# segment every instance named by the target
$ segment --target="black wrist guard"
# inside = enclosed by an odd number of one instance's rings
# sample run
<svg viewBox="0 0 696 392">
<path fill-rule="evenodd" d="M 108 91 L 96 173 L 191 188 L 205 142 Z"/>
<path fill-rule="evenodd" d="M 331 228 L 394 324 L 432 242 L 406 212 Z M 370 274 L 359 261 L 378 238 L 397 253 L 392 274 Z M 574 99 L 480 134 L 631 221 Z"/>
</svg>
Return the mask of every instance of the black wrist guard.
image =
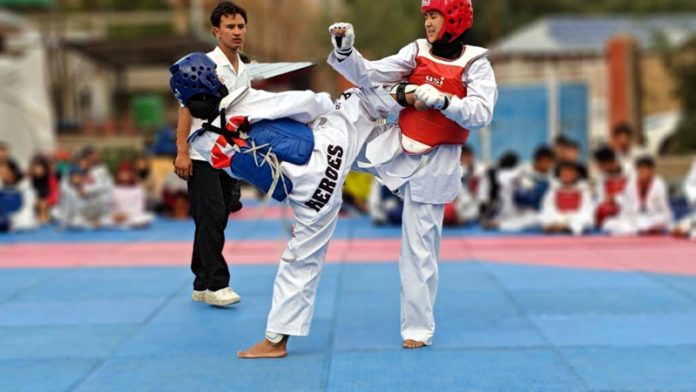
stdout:
<svg viewBox="0 0 696 392">
<path fill-rule="evenodd" d="M 405 90 L 408 84 L 409 83 L 399 83 L 397 87 L 396 94 L 396 99 L 397 103 L 403 107 L 405 107 L 409 106 L 409 105 L 406 98 L 406 94 Z"/>
<path fill-rule="evenodd" d="M 443 111 L 447 109 L 450 103 L 450 98 L 447 96 L 445 96 L 445 102 L 440 110 Z"/>
</svg>

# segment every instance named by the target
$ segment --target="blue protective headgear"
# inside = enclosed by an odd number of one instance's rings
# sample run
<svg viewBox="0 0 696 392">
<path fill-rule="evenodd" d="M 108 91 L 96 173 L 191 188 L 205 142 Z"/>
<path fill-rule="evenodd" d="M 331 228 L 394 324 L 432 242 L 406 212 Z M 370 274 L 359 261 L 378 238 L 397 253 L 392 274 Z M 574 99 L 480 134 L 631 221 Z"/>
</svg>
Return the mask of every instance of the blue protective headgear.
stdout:
<svg viewBox="0 0 696 392">
<path fill-rule="evenodd" d="M 205 119 L 209 119 L 217 115 L 220 101 L 228 94 L 228 90 L 218 77 L 215 70 L 217 66 L 205 53 L 195 52 L 183 57 L 170 67 L 170 87 L 177 100 L 189 109 L 193 117 Z"/>
</svg>

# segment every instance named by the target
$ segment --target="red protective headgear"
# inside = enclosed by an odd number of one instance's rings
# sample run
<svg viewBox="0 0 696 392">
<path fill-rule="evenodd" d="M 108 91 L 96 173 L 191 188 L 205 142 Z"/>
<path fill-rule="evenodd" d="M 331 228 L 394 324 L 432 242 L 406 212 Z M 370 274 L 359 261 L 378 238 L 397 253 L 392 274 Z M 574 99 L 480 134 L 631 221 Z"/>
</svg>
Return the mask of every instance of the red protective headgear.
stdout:
<svg viewBox="0 0 696 392">
<path fill-rule="evenodd" d="M 445 22 L 438 35 L 438 40 L 442 38 L 445 33 L 449 33 L 451 36 L 449 42 L 452 42 L 470 28 L 473 24 L 473 8 L 471 0 L 422 0 L 421 11 L 423 13 L 434 11 L 438 12 L 444 16 Z"/>
</svg>

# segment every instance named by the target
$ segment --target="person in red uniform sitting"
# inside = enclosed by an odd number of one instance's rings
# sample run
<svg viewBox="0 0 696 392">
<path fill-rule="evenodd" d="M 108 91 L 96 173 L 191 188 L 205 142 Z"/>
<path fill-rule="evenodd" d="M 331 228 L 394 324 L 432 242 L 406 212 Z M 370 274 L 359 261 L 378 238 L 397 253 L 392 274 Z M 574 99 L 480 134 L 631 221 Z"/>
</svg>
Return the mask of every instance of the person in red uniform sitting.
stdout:
<svg viewBox="0 0 696 392">
<path fill-rule="evenodd" d="M 557 180 L 545 197 L 540 220 L 544 231 L 548 233 L 571 233 L 575 235 L 580 235 L 591 228 L 593 223 L 593 205 L 588 185 L 582 178 L 584 168 L 580 163 L 564 161 L 557 164 Z"/>
<path fill-rule="evenodd" d="M 595 151 L 594 155 L 597 166 L 600 172 L 596 182 L 595 193 L 596 206 L 595 213 L 595 223 L 596 227 L 602 227 L 604 221 L 609 218 L 617 216 L 620 211 L 620 207 L 616 198 L 623 192 L 627 181 L 627 177 L 613 150 L 608 147 L 603 147 Z"/>
</svg>

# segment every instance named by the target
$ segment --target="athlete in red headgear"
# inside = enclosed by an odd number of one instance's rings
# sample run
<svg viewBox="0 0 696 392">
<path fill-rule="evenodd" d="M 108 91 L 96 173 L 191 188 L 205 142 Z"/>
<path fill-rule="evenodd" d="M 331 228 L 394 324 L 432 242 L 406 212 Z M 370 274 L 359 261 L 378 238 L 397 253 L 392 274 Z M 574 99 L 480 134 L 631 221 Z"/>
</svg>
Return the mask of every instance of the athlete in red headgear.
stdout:
<svg viewBox="0 0 696 392">
<path fill-rule="evenodd" d="M 497 95 L 495 77 L 485 49 L 464 44 L 464 34 L 473 24 L 473 8 L 470 0 L 423 0 L 421 4 L 426 37 L 404 47 L 395 55 L 376 61 L 367 61 L 353 46 L 355 35 L 352 24 L 336 23 L 329 28 L 334 49 L 327 61 L 353 84 L 366 88 L 404 81 L 404 86 L 394 92 L 404 107 L 408 105 L 404 96 L 416 85 L 415 96 L 420 102 L 401 111 L 398 123 L 371 141 L 366 147 L 362 167 L 373 173 L 389 188 L 404 198 L 402 241 L 399 263 L 402 289 L 401 302 L 401 332 L 404 348 L 416 348 L 431 344 L 435 328 L 433 310 L 438 284 L 438 262 L 444 206 L 455 198 L 460 186 L 461 169 L 459 163 L 460 150 L 470 133 L 490 124 Z"/>
</svg>

